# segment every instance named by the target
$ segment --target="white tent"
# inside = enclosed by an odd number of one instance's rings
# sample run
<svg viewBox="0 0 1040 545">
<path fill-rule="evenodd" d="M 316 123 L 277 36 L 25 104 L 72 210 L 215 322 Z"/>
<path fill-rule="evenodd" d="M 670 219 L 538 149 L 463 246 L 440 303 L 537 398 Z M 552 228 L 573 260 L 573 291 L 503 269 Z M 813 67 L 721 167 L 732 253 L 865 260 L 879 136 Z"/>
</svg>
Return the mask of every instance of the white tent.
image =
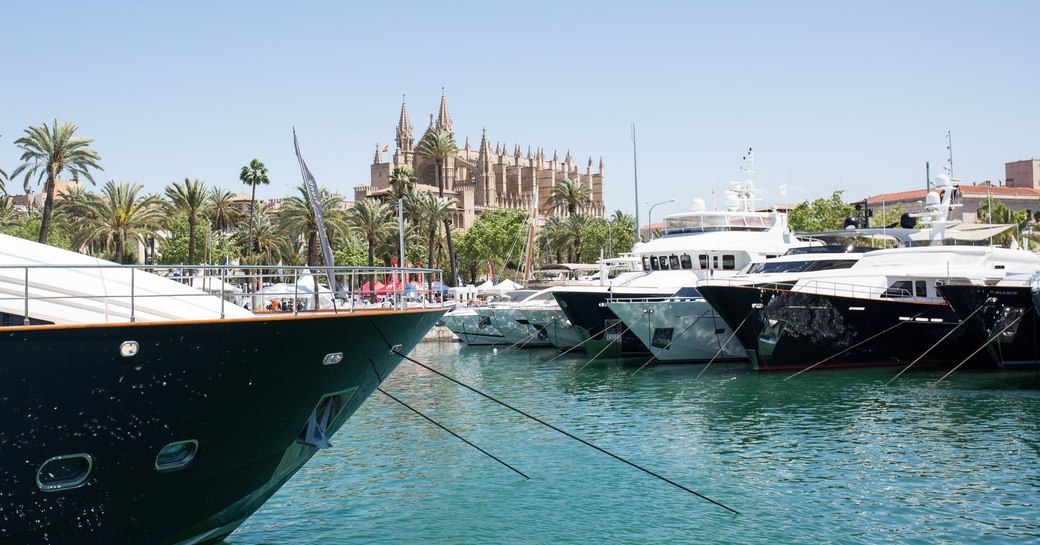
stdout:
<svg viewBox="0 0 1040 545">
<path fill-rule="evenodd" d="M 304 308 L 308 310 L 314 310 L 314 289 L 304 284 L 291 284 L 279 283 L 266 286 L 257 293 L 258 299 L 258 308 L 268 308 L 272 300 L 287 300 L 292 301 L 298 299 L 304 303 Z M 330 289 L 326 286 L 319 285 L 319 308 L 331 308 L 333 304 Z"/>
</svg>

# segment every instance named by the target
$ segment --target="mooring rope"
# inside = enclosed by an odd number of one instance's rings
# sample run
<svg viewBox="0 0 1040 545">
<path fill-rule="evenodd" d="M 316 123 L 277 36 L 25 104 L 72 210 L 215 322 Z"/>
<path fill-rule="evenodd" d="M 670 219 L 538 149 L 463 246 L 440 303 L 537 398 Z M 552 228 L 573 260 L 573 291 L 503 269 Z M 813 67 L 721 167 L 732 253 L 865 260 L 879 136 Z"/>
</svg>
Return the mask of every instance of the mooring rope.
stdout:
<svg viewBox="0 0 1040 545">
<path fill-rule="evenodd" d="M 396 346 L 390 350 L 404 359 L 489 400 L 559 433 L 626 464 L 702 499 L 725 509 L 735 514 L 740 514 L 740 512 L 728 506 L 639 465 L 609 451 L 517 408 L 435 369 L 404 354 Z"/>
<path fill-rule="evenodd" d="M 979 352 L 987 346 L 1001 334 L 1024 317 L 1027 313 L 1024 313 L 1017 318 L 1013 320 L 1006 326 L 999 331 L 986 341 L 966 358 L 930 386 L 934 387 L 956 371 Z M 1030 307 L 1028 312 L 1032 312 L 1034 307 Z"/>
<path fill-rule="evenodd" d="M 887 386 L 903 374 L 919 361 L 927 354 L 945 340 L 961 326 L 963 325 L 980 310 L 990 302 L 988 300 L 974 310 L 968 317 L 960 321 L 957 325 L 913 361 L 901 370 L 884 385 Z"/>
<path fill-rule="evenodd" d="M 926 312 L 925 310 L 907 320 L 898 320 L 896 324 L 849 347 L 843 349 L 822 360 L 791 375 L 782 380 L 787 381 L 828 361 L 834 358 L 874 339 L 906 323 L 909 323 Z"/>
</svg>

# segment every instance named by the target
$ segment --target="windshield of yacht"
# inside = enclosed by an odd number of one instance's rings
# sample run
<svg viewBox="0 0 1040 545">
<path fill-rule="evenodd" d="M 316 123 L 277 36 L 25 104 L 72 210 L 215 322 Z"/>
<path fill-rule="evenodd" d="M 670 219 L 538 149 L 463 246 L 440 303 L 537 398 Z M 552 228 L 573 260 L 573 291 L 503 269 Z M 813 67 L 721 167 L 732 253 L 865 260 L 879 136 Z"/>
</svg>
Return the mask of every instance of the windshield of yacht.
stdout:
<svg viewBox="0 0 1040 545">
<path fill-rule="evenodd" d="M 783 262 L 773 262 L 767 261 L 755 264 L 749 267 L 746 274 L 782 273 L 830 270 L 851 268 L 858 260 L 852 259 L 837 259 L 832 260 L 789 261 Z"/>
<path fill-rule="evenodd" d="M 772 214 L 765 214 L 726 212 L 706 212 L 665 217 L 662 232 L 665 235 L 671 234 L 711 231 L 733 231 L 766 230 L 775 226 L 778 218 Z"/>
</svg>

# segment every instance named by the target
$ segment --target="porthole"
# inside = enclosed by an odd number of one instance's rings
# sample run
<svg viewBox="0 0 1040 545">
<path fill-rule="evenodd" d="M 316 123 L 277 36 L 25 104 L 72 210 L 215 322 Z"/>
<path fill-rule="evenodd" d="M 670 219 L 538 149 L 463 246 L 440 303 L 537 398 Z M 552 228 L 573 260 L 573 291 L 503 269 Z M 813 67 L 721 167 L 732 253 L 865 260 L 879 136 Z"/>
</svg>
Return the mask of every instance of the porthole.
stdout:
<svg viewBox="0 0 1040 545">
<path fill-rule="evenodd" d="M 161 449 L 156 458 L 155 463 L 156 470 L 163 472 L 178 470 L 188 466 L 194 459 L 198 451 L 199 444 L 197 440 L 192 439 L 169 443 Z"/>
<path fill-rule="evenodd" d="M 88 480 L 93 468 L 93 457 L 83 453 L 53 457 L 49 459 L 40 466 L 36 478 L 37 484 L 40 489 L 46 491 L 56 491 L 72 489 L 81 486 Z"/>
</svg>

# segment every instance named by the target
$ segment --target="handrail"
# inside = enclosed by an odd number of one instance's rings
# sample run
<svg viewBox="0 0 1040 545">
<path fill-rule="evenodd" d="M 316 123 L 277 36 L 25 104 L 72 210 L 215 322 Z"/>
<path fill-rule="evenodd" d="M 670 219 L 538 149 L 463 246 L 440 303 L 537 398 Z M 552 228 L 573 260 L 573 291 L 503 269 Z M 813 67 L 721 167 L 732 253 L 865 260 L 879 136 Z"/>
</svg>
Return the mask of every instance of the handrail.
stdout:
<svg viewBox="0 0 1040 545">
<path fill-rule="evenodd" d="M 776 291 L 784 291 L 817 295 L 825 295 L 840 296 L 859 299 L 898 299 L 929 303 L 945 301 L 940 297 L 917 296 L 906 289 L 889 287 L 869 286 L 858 284 L 811 279 L 803 280 L 793 279 L 788 282 L 756 282 L 745 276 L 744 278 L 717 278 L 706 281 L 698 285 L 713 286 L 742 287 L 751 287 Z"/>
<path fill-rule="evenodd" d="M 220 302 L 193 304 L 198 309 L 205 307 L 216 317 L 218 306 L 220 319 L 226 318 L 226 303 L 242 306 L 255 313 L 285 311 L 295 315 L 304 310 L 326 310 L 350 312 L 367 307 L 398 308 L 438 305 L 445 299 L 442 270 L 429 268 L 373 267 L 353 266 L 317 267 L 259 264 L 174 266 L 99 264 L 0 264 L 0 313 L 7 320 L 19 319 L 17 324 L 9 322 L 1 325 L 31 325 L 33 318 L 30 307 L 41 303 L 49 306 L 45 312 L 37 307 L 36 314 L 61 314 L 54 304 L 68 311 L 94 315 L 97 322 L 177 319 L 174 311 L 164 312 L 160 303 L 148 304 L 157 298 L 182 299 L 219 297 Z M 140 273 L 149 273 L 188 286 L 189 290 L 164 288 Z M 335 292 L 317 281 L 320 277 L 334 275 L 340 288 Z M 315 286 L 300 284 L 308 273 L 315 279 Z M 285 289 L 263 290 L 283 284 Z M 43 273 L 47 271 L 62 271 L 61 275 Z"/>
</svg>

